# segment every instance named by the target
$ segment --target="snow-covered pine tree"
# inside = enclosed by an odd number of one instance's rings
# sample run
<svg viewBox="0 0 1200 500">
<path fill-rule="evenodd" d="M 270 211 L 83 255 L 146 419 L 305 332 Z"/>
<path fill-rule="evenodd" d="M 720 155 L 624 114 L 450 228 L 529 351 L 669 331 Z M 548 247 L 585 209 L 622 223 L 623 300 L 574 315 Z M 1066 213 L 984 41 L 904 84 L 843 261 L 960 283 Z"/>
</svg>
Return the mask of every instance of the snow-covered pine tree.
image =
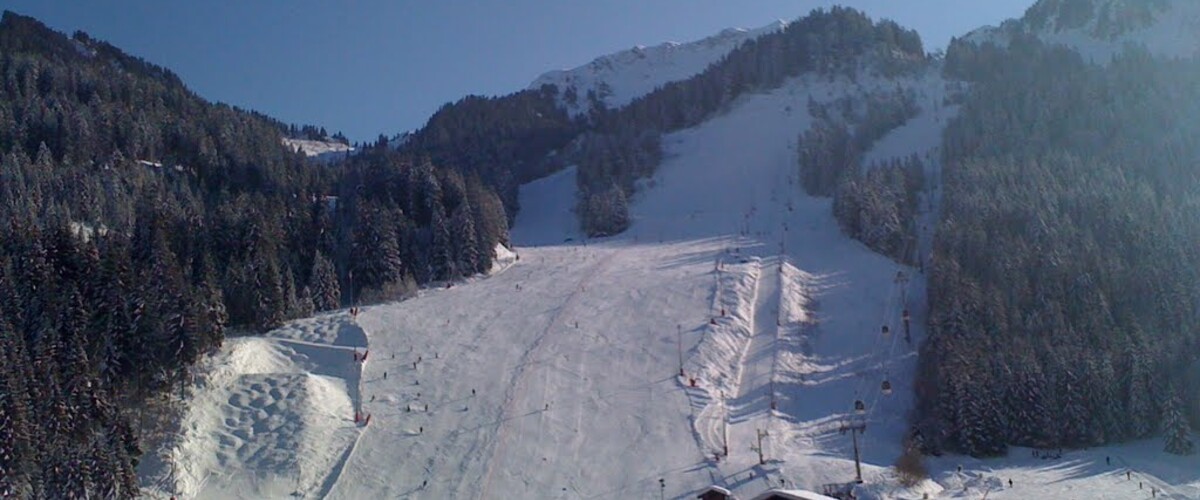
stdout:
<svg viewBox="0 0 1200 500">
<path fill-rule="evenodd" d="M 1071 370 L 1064 367 L 1059 367 L 1060 373 L 1058 377 L 1061 385 L 1059 392 L 1059 418 L 1060 432 L 1059 436 L 1062 443 L 1071 446 L 1084 446 L 1089 444 L 1089 437 L 1092 433 L 1090 428 L 1093 422 L 1089 414 L 1086 400 L 1085 387 L 1081 379 Z"/>
<path fill-rule="evenodd" d="M 203 305 L 203 314 L 199 319 L 198 329 L 199 343 L 207 349 L 222 346 L 225 336 L 225 330 L 229 320 L 223 292 L 216 282 L 216 278 L 211 272 L 207 272 L 203 281 L 199 286 L 200 299 Z"/>
<path fill-rule="evenodd" d="M 1194 444 L 1191 439 L 1191 429 L 1185 414 L 1182 400 L 1174 386 L 1169 386 L 1167 390 L 1167 396 L 1163 404 L 1163 412 L 1162 429 L 1164 436 L 1164 452 L 1179 455 L 1190 455 L 1194 453 Z"/>
<path fill-rule="evenodd" d="M 973 389 L 961 403 L 959 430 L 960 443 L 966 453 L 976 457 L 1000 456 L 1007 452 L 1007 445 L 1004 440 L 1004 424 L 998 403 L 992 396 L 992 389 L 985 384 L 973 383 Z"/>
<path fill-rule="evenodd" d="M 432 234 L 432 243 L 430 249 L 430 264 L 433 269 L 433 279 L 446 279 L 451 278 L 457 267 L 454 259 L 453 244 L 450 224 L 440 203 L 434 203 L 431 210 L 430 230 Z"/>
<path fill-rule="evenodd" d="M 1010 442 L 1027 446 L 1048 446 L 1051 441 L 1053 422 L 1046 404 L 1046 382 L 1040 367 L 1031 360 L 1023 363 L 1023 367 L 1013 373 L 1016 379 L 1006 384 L 1010 393 L 1008 407 L 1010 411 L 1009 426 Z"/>
<path fill-rule="evenodd" d="M 402 270 L 402 263 L 400 255 L 400 245 L 396 231 L 396 221 L 389 217 L 380 209 L 364 201 L 360 207 L 354 230 L 351 262 L 355 291 L 367 289 L 377 289 L 400 278 Z"/>
<path fill-rule="evenodd" d="M 477 243 L 477 236 L 471 208 L 465 199 L 456 209 L 451 219 L 452 240 L 455 245 L 454 259 L 459 277 L 471 275 L 479 267 L 480 253 Z"/>
<path fill-rule="evenodd" d="M 316 312 L 337 309 L 340 304 L 340 287 L 335 270 L 332 263 L 322 252 L 318 251 L 315 256 L 311 273 L 309 287 L 312 291 L 312 298 Z"/>
<path fill-rule="evenodd" d="M 1132 345 L 1127 349 L 1128 367 L 1126 393 L 1126 406 L 1127 412 L 1123 419 L 1127 426 L 1127 435 L 1132 438 L 1146 438 L 1153 429 L 1153 417 L 1154 407 L 1152 403 L 1149 382 L 1149 368 L 1146 361 L 1146 354 L 1138 346 Z"/>
<path fill-rule="evenodd" d="M 257 329 L 261 332 L 265 332 L 281 326 L 285 318 L 286 303 L 281 274 L 275 261 L 262 253 L 254 256 L 251 264 L 250 273 L 254 280 L 253 297 L 253 316 Z"/>
<path fill-rule="evenodd" d="M 297 296 L 296 311 L 297 317 L 305 317 L 313 315 L 315 311 L 315 306 L 311 290 L 308 286 L 304 286 L 300 290 Z"/>
<path fill-rule="evenodd" d="M 5 367 L 0 372 L 0 498 L 32 498 L 32 488 L 28 466 L 32 462 L 33 448 L 30 439 L 31 434 L 29 426 L 29 407 L 25 398 L 26 392 L 19 367 L 24 365 L 23 352 L 15 343 L 23 341 L 17 337 L 12 327 L 0 319 L 0 367 Z"/>
</svg>

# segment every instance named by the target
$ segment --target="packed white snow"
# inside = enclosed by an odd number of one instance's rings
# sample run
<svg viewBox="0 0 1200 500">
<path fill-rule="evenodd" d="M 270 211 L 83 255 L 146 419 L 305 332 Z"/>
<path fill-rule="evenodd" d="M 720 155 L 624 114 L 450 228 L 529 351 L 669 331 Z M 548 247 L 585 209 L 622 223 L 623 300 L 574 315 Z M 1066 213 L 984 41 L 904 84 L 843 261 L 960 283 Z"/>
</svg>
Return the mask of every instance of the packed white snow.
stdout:
<svg viewBox="0 0 1200 500">
<path fill-rule="evenodd" d="M 322 163 L 332 163 L 337 161 L 343 159 L 354 152 L 354 148 L 341 142 L 330 140 L 316 140 L 285 138 L 282 139 L 282 143 L 291 150 L 303 153 L 309 159 Z"/>
<path fill-rule="evenodd" d="M 1037 459 L 1021 448 L 1005 459 L 979 460 L 953 456 L 930 459 L 931 480 L 903 489 L 892 472 L 912 408 L 916 347 L 925 334 L 924 279 L 919 270 L 901 266 L 843 235 L 830 212 L 830 200 L 803 195 L 797 180 L 796 139 L 812 122 L 806 103 L 906 86 L 916 90 L 922 114 L 880 141 L 869 159 L 916 154 L 936 159 L 941 129 L 956 109 L 942 105 L 947 83 L 932 74 L 897 81 L 795 78 L 776 90 L 748 95 L 705 124 L 664 137 L 665 162 L 631 202 L 633 225 L 625 234 L 600 240 L 582 239 L 570 211 L 576 188 L 571 170 L 523 187 L 509 264 L 484 277 L 422 291 L 418 298 L 294 322 L 262 338 L 230 339 L 194 392 L 180 441 L 169 451 L 176 470 L 156 491 L 190 497 L 300 498 L 691 498 L 715 484 L 747 499 L 773 488 L 823 493 L 855 478 L 851 434 L 840 433 L 848 423 L 867 425 L 859 438 L 864 484 L 853 487 L 860 498 L 1142 498 L 1152 491 L 1164 498 L 1200 497 L 1200 458 L 1167 458 L 1153 441 Z M 901 316 L 906 307 L 911 314 L 909 343 Z M 853 411 L 856 399 L 865 405 L 862 416 Z M 370 424 L 354 423 L 356 411 Z"/>
</svg>

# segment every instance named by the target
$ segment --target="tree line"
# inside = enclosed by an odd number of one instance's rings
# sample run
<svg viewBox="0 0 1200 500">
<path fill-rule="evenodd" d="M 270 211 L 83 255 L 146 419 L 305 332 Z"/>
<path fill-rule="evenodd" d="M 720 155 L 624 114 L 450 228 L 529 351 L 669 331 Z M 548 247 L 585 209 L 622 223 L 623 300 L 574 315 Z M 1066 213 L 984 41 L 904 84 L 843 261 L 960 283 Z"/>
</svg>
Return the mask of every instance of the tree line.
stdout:
<svg viewBox="0 0 1200 500">
<path fill-rule="evenodd" d="M 579 201 L 577 211 L 587 232 L 592 235 L 617 233 L 628 225 L 624 200 L 631 196 L 636 180 L 652 176 L 661 161 L 660 138 L 663 134 L 698 125 L 733 104 L 734 100 L 747 93 L 778 88 L 786 79 L 807 73 L 828 76 L 836 74 L 853 76 L 865 69 L 889 76 L 915 71 L 923 67 L 926 59 L 919 35 L 890 21 L 873 21 L 863 13 L 853 9 L 835 7 L 827 11 L 819 9 L 775 32 L 747 41 L 699 74 L 686 80 L 669 83 L 619 109 L 611 110 L 596 102 L 588 119 L 595 131 L 577 143 L 573 155 L 563 159 L 578 165 Z M 863 121 L 872 125 L 883 118 L 873 116 Z M 874 107 L 872 113 L 881 111 L 883 107 Z"/>
<path fill-rule="evenodd" d="M 385 143 L 367 146 L 364 153 L 334 168 L 313 166 L 281 144 L 283 136 L 327 136 L 320 128 L 285 126 L 267 116 L 201 100 L 170 72 L 80 33 L 67 38 L 33 19 L 5 12 L 0 29 L 0 496 L 25 498 L 130 497 L 138 495 L 135 467 L 157 427 L 142 409 L 158 409 L 161 394 L 187 383 L 196 360 L 223 343 L 227 330 L 267 331 L 291 319 L 356 303 L 401 298 L 421 284 L 467 276 L 490 269 L 495 245 L 507 242 L 507 212 L 498 193 L 478 175 L 444 167 L 427 157 L 396 151 Z"/>
<path fill-rule="evenodd" d="M 469 96 L 441 108 L 399 148 L 402 153 L 456 170 L 465 177 L 475 177 L 501 197 L 511 221 L 518 209 L 517 186 L 572 165 L 578 166 L 576 213 L 585 232 L 593 236 L 617 234 L 629 225 L 627 200 L 633 193 L 635 181 L 653 174 L 661 160 L 660 135 L 700 124 L 747 92 L 779 87 L 785 79 L 807 72 L 852 75 L 866 68 L 891 76 L 924 67 L 925 56 L 919 35 L 890 21 L 875 22 L 858 10 L 837 7 L 827 10 L 818 9 L 780 31 L 748 41 L 695 77 L 667 84 L 619 109 L 608 109 L 594 90 L 586 96 L 550 85 L 498 97 Z M 591 104 L 588 114 L 573 119 L 559 103 L 561 98 L 570 103 L 586 98 Z"/>
<path fill-rule="evenodd" d="M 1008 48 L 954 41 L 946 54 L 946 75 L 972 82 L 959 116 L 946 128 L 944 158 L 945 197 L 932 255 L 929 338 L 920 351 L 918 427 L 929 452 L 947 448 L 981 456 L 1004 454 L 1009 445 L 1037 447 L 1087 447 L 1162 434 L 1167 452 L 1185 454 L 1193 451 L 1190 431 L 1200 419 L 1200 384 L 1186 373 L 1195 369 L 1199 352 L 1200 256 L 1194 243 L 1200 235 L 1200 173 L 1193 162 L 1200 152 L 1200 124 L 1194 118 L 1200 110 L 1200 64 L 1195 60 L 1164 60 L 1132 47 L 1105 66 L 1086 63 L 1076 51 L 1045 45 L 1030 36 L 1017 36 Z"/>
</svg>

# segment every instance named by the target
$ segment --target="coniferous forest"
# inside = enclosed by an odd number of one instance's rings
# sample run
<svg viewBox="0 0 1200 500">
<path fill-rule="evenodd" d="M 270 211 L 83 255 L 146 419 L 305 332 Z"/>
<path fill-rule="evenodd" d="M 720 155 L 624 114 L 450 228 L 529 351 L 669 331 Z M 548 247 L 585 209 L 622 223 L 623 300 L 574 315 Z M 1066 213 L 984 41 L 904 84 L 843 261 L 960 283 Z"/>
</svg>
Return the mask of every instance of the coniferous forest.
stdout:
<svg viewBox="0 0 1200 500">
<path fill-rule="evenodd" d="M 0 369 L 0 496 L 47 498 L 136 496 L 135 466 L 146 449 L 142 440 L 155 429 L 141 410 L 165 392 L 188 382 L 193 363 L 221 344 L 228 331 L 267 331 L 287 320 L 355 303 L 400 298 L 422 283 L 468 276 L 490 268 L 496 244 L 506 243 L 508 219 L 500 196 L 480 176 L 489 172 L 442 168 L 423 156 L 394 151 L 385 143 L 364 146 L 364 152 L 337 169 L 309 163 L 280 143 L 285 135 L 315 138 L 319 128 L 287 126 L 261 115 L 201 100 L 173 74 L 80 33 L 68 38 L 29 18 L 6 12 L 0 24 Z"/>
<path fill-rule="evenodd" d="M 518 186 L 572 165 L 578 166 L 576 215 L 588 236 L 617 235 L 631 224 L 628 204 L 638 180 L 652 176 L 662 160 L 662 134 L 702 124 L 746 93 L 770 89 L 799 74 L 853 77 L 864 70 L 890 78 L 936 69 L 969 90 L 954 96 L 961 112 L 945 129 L 941 179 L 926 179 L 925 162 L 916 156 L 879 165 L 861 164 L 872 144 L 919 113 L 914 96 L 902 91 L 808 107 L 816 125 L 798 136 L 797 173 L 807 194 L 833 197 L 832 213 L 846 234 L 901 263 L 922 265 L 929 277 L 929 336 L 921 347 L 912 441 L 927 453 L 1005 454 L 1009 446 L 1086 447 L 1160 435 L 1168 453 L 1191 454 L 1190 431 L 1200 425 L 1200 381 L 1196 381 L 1200 343 L 1200 170 L 1200 59 L 1165 60 L 1133 48 L 1103 65 L 1018 32 L 1007 47 L 954 40 L 943 57 L 927 55 L 917 33 L 846 8 L 819 11 L 743 45 L 690 79 L 668 84 L 618 109 L 607 109 L 598 95 L 579 96 L 548 86 L 499 97 L 472 96 L 444 106 L 400 145 L 381 137 L 335 165 L 317 164 L 281 144 L 284 137 L 349 142 L 342 135 L 201 99 L 174 74 L 80 32 L 68 37 L 8 11 L 0 22 L 0 498 L 137 497 L 136 466 L 170 420 L 162 401 L 191 382 L 194 365 L 230 336 L 270 331 L 287 321 L 351 305 L 401 299 L 425 285 L 488 272 L 518 210 Z M 914 252 L 919 195 L 931 181 L 944 186 L 941 213 L 928 262 Z M 588 99 L 591 113 L 572 118 L 559 100 Z"/>
<path fill-rule="evenodd" d="M 926 68 L 926 57 L 919 35 L 890 21 L 873 21 L 859 10 L 837 7 L 827 10 L 817 10 L 780 30 L 746 42 L 693 78 L 667 84 L 618 109 L 609 109 L 594 93 L 581 97 L 593 104 L 588 115 L 571 118 L 557 101 L 582 98 L 552 85 L 494 98 L 471 96 L 443 107 L 400 150 L 425 157 L 468 175 L 476 175 L 499 195 L 512 216 L 517 208 L 516 187 L 570 165 L 578 165 L 577 182 L 579 189 L 576 213 L 585 232 L 593 237 L 621 233 L 629 225 L 627 201 L 633 193 L 635 180 L 652 176 L 661 160 L 660 135 L 694 126 L 724 110 L 745 93 L 776 88 L 786 79 L 803 73 L 852 75 L 866 68 L 890 77 Z M 886 118 L 873 116 L 864 121 L 874 125 Z"/>
<path fill-rule="evenodd" d="M 959 117 L 947 127 L 944 160 L 945 199 L 932 257 L 930 338 L 922 348 L 918 392 L 921 430 L 931 452 L 944 446 L 976 455 L 1003 455 L 1008 445 L 1043 447 L 1084 447 L 1162 435 L 1166 452 L 1186 454 L 1194 448 L 1187 435 L 1200 416 L 1199 386 L 1185 374 L 1197 364 L 1200 255 L 1195 244 L 1200 238 L 1200 175 L 1194 160 L 1200 156 L 1200 64 L 1195 60 L 1166 60 L 1132 47 L 1105 66 L 1084 61 L 1078 53 L 1020 36 L 1007 49 L 954 42 L 945 60 L 946 75 L 971 82 Z"/>
</svg>

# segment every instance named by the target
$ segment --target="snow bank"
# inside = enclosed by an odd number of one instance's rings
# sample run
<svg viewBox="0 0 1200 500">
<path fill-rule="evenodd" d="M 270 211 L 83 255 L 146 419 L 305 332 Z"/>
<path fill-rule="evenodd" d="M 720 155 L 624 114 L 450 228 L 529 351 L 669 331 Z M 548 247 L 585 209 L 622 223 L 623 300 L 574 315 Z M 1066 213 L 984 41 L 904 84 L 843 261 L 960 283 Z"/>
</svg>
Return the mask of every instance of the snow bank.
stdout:
<svg viewBox="0 0 1200 500">
<path fill-rule="evenodd" d="M 517 254 L 502 244 L 497 244 L 494 250 L 494 259 L 491 268 L 487 274 L 493 275 L 503 271 L 513 265 L 517 260 Z"/>
<path fill-rule="evenodd" d="M 743 263 L 738 260 L 745 258 L 734 255 L 716 274 L 711 321 L 704 329 L 703 336 L 690 359 L 684 364 L 687 378 L 694 377 L 699 387 L 708 393 L 708 398 L 718 401 L 723 393 L 731 397 L 736 395 L 741 359 L 754 332 L 754 309 L 757 287 L 761 274 L 762 267 L 760 258 L 750 257 Z"/>
</svg>

